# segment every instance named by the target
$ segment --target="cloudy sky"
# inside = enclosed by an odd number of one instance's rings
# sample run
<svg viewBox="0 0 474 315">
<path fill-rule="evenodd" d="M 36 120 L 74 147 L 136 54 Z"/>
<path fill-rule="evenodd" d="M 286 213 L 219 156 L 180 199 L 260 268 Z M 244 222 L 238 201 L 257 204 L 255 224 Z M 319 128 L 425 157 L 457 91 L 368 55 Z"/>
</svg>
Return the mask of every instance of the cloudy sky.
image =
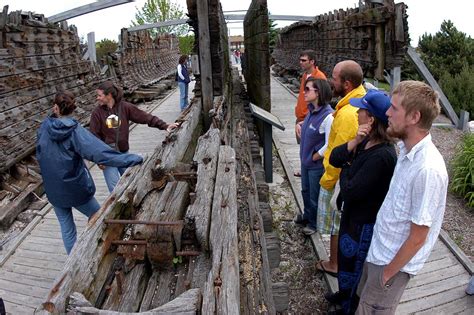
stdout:
<svg viewBox="0 0 474 315">
<path fill-rule="evenodd" d="M 443 20 L 451 19 L 457 28 L 474 38 L 474 24 L 472 20 L 472 14 L 469 8 L 472 0 L 452 0 L 448 2 L 427 0 L 404 0 L 408 7 L 410 36 L 412 40 L 412 45 L 416 46 L 420 36 L 426 32 L 433 34 L 438 31 Z M 146 0 L 136 0 L 135 2 L 129 3 L 93 13 L 69 20 L 69 24 L 74 24 L 78 27 L 78 31 L 81 37 L 94 30 L 97 42 L 104 38 L 117 39 L 121 28 L 130 26 L 135 16 L 136 7 L 141 8 Z M 267 0 L 271 14 L 280 15 L 293 15 L 314 16 L 342 8 L 354 7 L 359 2 L 355 0 L 337 0 L 327 1 L 305 0 Z M 92 2 L 91 0 L 0 0 L 0 9 L 4 5 L 9 5 L 9 11 L 19 10 L 32 11 L 49 16 Z M 221 0 L 224 11 L 239 10 L 246 10 L 252 0 Z M 241 23 L 232 23 L 228 25 L 232 35 L 243 34 Z M 180 5 L 186 12 L 186 0 L 171 0 Z M 278 26 L 286 26 L 292 22 L 279 22 Z"/>
</svg>

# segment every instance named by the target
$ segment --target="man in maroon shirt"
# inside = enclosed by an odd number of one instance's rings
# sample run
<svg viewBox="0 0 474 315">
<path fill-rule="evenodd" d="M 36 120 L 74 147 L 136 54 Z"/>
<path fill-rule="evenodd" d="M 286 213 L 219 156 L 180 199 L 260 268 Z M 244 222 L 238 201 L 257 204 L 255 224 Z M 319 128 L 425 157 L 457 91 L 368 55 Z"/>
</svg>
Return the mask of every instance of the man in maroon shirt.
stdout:
<svg viewBox="0 0 474 315">
<path fill-rule="evenodd" d="M 176 123 L 168 124 L 159 118 L 143 111 L 123 99 L 123 91 L 111 81 L 107 81 L 98 86 L 97 93 L 97 100 L 99 104 L 92 113 L 90 121 L 90 131 L 97 137 L 118 151 L 123 152 L 128 152 L 129 148 L 129 129 L 130 121 L 140 124 L 147 124 L 151 127 L 157 128 L 161 130 L 171 131 L 178 126 Z M 103 171 L 105 180 L 109 191 L 112 192 L 118 181 L 126 169 L 124 168 L 107 167 L 100 165 L 99 166 Z"/>
</svg>

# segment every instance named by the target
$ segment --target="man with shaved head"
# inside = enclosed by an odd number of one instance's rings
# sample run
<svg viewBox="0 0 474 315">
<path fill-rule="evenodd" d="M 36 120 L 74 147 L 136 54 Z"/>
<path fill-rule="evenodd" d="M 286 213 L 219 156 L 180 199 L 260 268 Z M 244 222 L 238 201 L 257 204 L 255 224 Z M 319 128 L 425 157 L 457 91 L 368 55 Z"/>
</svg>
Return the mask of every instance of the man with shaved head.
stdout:
<svg viewBox="0 0 474 315">
<path fill-rule="evenodd" d="M 325 171 L 320 181 L 321 186 L 318 203 L 317 224 L 317 229 L 320 234 L 330 234 L 330 254 L 329 261 L 319 261 L 316 266 L 317 269 L 332 275 L 336 275 L 338 269 L 337 264 L 338 238 L 340 218 L 340 212 L 331 205 L 330 201 L 333 195 L 335 186 L 338 180 L 341 169 L 336 168 L 329 164 L 329 158 L 333 149 L 334 148 L 355 138 L 358 128 L 358 121 L 357 108 L 349 104 L 350 98 L 362 98 L 366 92 L 363 86 L 363 72 L 359 64 L 351 60 L 347 60 L 338 63 L 334 68 L 330 80 L 334 96 L 342 97 L 337 104 L 333 114 L 334 119 L 329 136 L 328 142 L 328 146 L 324 154 L 324 158 L 323 162 Z"/>
</svg>

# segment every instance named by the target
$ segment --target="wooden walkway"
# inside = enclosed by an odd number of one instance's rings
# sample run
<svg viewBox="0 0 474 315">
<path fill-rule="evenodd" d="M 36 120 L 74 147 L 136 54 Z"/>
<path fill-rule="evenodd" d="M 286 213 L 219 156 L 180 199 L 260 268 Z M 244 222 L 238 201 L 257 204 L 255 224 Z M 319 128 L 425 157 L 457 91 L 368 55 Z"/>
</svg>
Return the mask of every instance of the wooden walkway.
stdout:
<svg viewBox="0 0 474 315">
<path fill-rule="evenodd" d="M 469 314 L 474 314 L 474 296 L 465 295 L 465 289 L 471 276 L 467 270 L 453 253 L 450 247 L 446 246 L 444 242 L 438 239 L 433 251 L 420 273 L 410 281 L 402 297 L 397 313 L 402 314 L 418 313 L 425 314 L 452 314 L 456 313 Z M 284 132 L 273 128 L 274 143 L 279 155 L 301 211 L 303 207 L 301 195 L 301 183 L 299 178 L 293 177 L 294 170 L 300 170 L 299 148 L 296 142 L 294 132 L 294 108 L 297 97 L 272 76 L 271 89 L 272 103 L 272 113 L 279 117 L 286 128 Z M 322 260 L 326 257 L 329 250 L 329 239 L 315 234 L 312 238 L 318 255 Z M 337 291 L 337 280 L 333 277 L 327 276 L 329 286 L 332 291 Z"/>
<path fill-rule="evenodd" d="M 7 314 L 33 314 L 36 307 L 44 301 L 56 277 L 62 269 L 67 257 L 61 237 L 59 224 L 49 203 L 42 211 L 40 216 L 36 217 L 20 235 L 15 244 L 6 249 L 0 257 L 0 297 L 4 300 Z M 135 125 L 130 133 L 130 152 L 150 156 L 164 139 L 166 132 L 143 125 Z M 139 106 L 145 110 L 153 110 L 153 114 L 168 122 L 174 122 L 179 114 L 179 91 L 174 90 L 162 100 L 158 100 Z M 108 197 L 109 193 L 100 169 L 95 165 L 90 169 L 97 188 L 95 196 L 100 204 Z M 78 238 L 87 224 L 87 217 L 74 210 L 75 220 L 78 230 Z"/>
</svg>

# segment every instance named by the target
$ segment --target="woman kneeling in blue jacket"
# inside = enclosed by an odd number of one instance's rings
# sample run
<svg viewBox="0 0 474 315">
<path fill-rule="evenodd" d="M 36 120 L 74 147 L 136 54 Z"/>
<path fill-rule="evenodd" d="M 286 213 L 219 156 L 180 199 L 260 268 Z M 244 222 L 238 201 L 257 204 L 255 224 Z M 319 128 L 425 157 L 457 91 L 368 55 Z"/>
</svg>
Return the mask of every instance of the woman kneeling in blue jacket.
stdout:
<svg viewBox="0 0 474 315">
<path fill-rule="evenodd" d="M 114 150 L 81 126 L 79 122 L 70 116 L 76 107 L 73 93 L 68 92 L 61 92 L 56 94 L 54 101 L 53 114 L 43 121 L 38 132 L 36 151 L 42 175 L 44 188 L 49 201 L 53 206 L 60 225 L 63 240 L 66 251 L 69 254 L 76 240 L 76 227 L 73 219 L 72 206 L 89 218 L 99 210 L 100 206 L 94 196 L 96 189 L 90 173 L 83 160 L 87 159 L 98 164 L 116 167 L 129 167 L 142 163 L 142 157 L 134 154 L 123 154 Z"/>
</svg>

